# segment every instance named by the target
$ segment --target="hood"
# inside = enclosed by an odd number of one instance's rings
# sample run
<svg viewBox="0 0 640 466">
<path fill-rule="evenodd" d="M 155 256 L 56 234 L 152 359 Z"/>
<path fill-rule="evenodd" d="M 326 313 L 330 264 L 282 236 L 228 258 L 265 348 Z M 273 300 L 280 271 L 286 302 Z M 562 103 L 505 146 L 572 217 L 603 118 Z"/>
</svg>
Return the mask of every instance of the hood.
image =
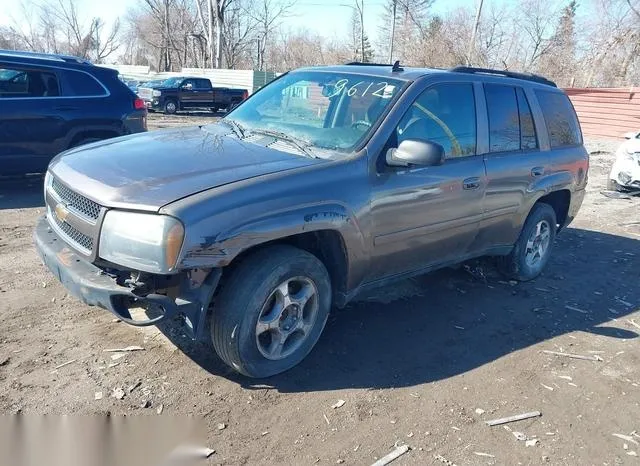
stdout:
<svg viewBox="0 0 640 466">
<path fill-rule="evenodd" d="M 50 172 L 78 192 L 103 205 L 110 207 L 122 207 L 146 210 L 156 210 L 169 203 L 204 190 L 262 175 L 325 162 L 320 159 L 313 159 L 240 140 L 234 136 L 229 127 L 222 123 L 200 127 L 190 127 L 141 133 L 94 143 L 64 152 L 54 159 L 49 168 Z"/>
</svg>

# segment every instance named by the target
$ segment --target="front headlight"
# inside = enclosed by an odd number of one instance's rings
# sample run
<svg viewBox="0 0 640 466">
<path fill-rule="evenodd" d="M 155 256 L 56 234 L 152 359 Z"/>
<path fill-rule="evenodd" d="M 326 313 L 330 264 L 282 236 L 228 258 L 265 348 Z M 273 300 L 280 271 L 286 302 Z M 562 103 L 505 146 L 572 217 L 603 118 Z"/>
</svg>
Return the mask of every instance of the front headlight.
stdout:
<svg viewBox="0 0 640 466">
<path fill-rule="evenodd" d="M 110 210 L 106 214 L 100 234 L 99 255 L 102 259 L 134 269 L 154 273 L 169 273 L 175 268 L 184 238 L 184 228 L 181 222 L 172 217 L 163 215 L 138 213 L 114 210 Z"/>
<path fill-rule="evenodd" d="M 47 171 L 45 175 L 44 182 L 44 192 L 45 202 L 46 200 L 46 196 L 48 188 L 51 186 L 52 182 L 52 177 L 49 171 Z"/>
<path fill-rule="evenodd" d="M 162 95 L 161 91 L 157 90 L 153 90 L 152 92 L 152 96 L 154 97 L 158 97 Z"/>
</svg>

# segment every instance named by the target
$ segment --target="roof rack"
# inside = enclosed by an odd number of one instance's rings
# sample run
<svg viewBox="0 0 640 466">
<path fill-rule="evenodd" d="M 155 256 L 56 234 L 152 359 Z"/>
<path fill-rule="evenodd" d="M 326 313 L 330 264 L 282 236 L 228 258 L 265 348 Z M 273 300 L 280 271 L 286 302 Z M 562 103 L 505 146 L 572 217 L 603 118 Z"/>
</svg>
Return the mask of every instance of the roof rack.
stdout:
<svg viewBox="0 0 640 466">
<path fill-rule="evenodd" d="M 525 73 L 513 72 L 505 70 L 500 70 L 462 66 L 457 66 L 448 70 L 454 72 L 474 74 L 481 74 L 498 75 L 512 78 L 525 80 L 547 85 L 557 87 L 556 83 L 542 76 L 530 73 Z"/>
<path fill-rule="evenodd" d="M 2 55 L 20 58 L 36 58 L 41 59 L 61 62 L 83 64 L 88 65 L 92 65 L 91 62 L 83 58 L 74 56 L 59 54 L 52 54 L 35 52 L 25 51 L 20 51 L 8 50 L 0 49 L 0 55 Z"/>
<path fill-rule="evenodd" d="M 397 61 L 392 64 L 386 63 L 378 63 L 356 62 L 358 61 L 344 63 L 346 64 L 344 65 L 351 66 L 391 66 L 392 68 L 392 72 L 396 72 L 403 71 L 403 69 L 400 65 L 400 63 L 398 59 Z"/>
</svg>

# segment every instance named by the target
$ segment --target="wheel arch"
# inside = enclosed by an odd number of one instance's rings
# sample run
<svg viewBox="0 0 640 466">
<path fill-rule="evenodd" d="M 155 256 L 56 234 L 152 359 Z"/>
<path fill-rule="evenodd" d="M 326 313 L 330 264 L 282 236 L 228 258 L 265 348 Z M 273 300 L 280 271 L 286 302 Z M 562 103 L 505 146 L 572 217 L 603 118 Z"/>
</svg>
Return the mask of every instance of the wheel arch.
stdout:
<svg viewBox="0 0 640 466">
<path fill-rule="evenodd" d="M 72 148 L 77 146 L 81 141 L 88 139 L 93 139 L 102 140 L 109 139 L 115 137 L 122 136 L 119 132 L 113 129 L 87 129 L 78 132 L 72 137 L 69 143 L 68 148 Z"/>
<path fill-rule="evenodd" d="M 333 301 L 340 306 L 348 288 L 348 281 L 349 259 L 343 236 L 337 230 L 329 229 L 322 229 L 292 235 L 253 245 L 240 252 L 230 263 L 230 267 L 233 267 L 245 258 L 259 250 L 278 245 L 289 245 L 308 252 L 318 258 L 326 267 L 330 277 L 333 291 Z"/>
<path fill-rule="evenodd" d="M 309 252 L 319 258 L 328 269 L 332 282 L 336 302 L 339 306 L 347 292 L 357 286 L 366 273 L 366 261 L 365 240 L 355 219 L 349 212 L 345 206 L 334 204 L 300 208 L 250 221 L 214 236 L 192 232 L 191 244 L 184 253 L 180 266 L 185 268 L 202 267 L 223 267 L 223 277 L 225 267 L 232 267 L 254 251 L 276 244 L 288 244 Z"/>
<path fill-rule="evenodd" d="M 558 230 L 562 229 L 565 225 L 567 221 L 571 199 L 571 192 L 568 188 L 551 192 L 540 197 L 535 204 L 544 203 L 550 205 L 555 212 L 558 226 Z"/>
</svg>

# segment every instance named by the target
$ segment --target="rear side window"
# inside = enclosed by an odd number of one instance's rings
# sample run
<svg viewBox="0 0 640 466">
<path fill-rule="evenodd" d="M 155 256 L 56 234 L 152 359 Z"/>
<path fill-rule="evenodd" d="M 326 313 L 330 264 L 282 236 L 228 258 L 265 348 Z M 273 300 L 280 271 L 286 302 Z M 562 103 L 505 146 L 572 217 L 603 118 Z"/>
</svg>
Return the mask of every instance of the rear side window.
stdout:
<svg viewBox="0 0 640 466">
<path fill-rule="evenodd" d="M 490 152 L 516 151 L 520 150 L 520 129 L 519 118 L 515 88 L 510 86 L 496 85 L 484 85 L 487 104 L 489 121 L 489 132 Z"/>
<path fill-rule="evenodd" d="M 535 126 L 531 110 L 527 99 L 523 89 L 521 88 L 516 88 L 517 99 L 520 119 L 521 141 L 521 149 L 526 150 L 530 150 L 538 148 Z"/>
<path fill-rule="evenodd" d="M 59 85 L 57 77 L 53 71 L 26 69 L 7 67 L 0 65 L 0 98 L 42 98 L 59 96 Z"/>
<path fill-rule="evenodd" d="M 510 86 L 501 85 L 485 84 L 484 87 L 487 104 L 489 124 L 490 152 L 501 152 L 537 149 L 537 139 L 531 111 L 523 89 Z"/>
<path fill-rule="evenodd" d="M 211 88 L 211 84 L 209 80 L 205 79 L 199 79 L 197 80 L 196 81 L 198 90 L 199 89 L 209 89 Z"/>
<path fill-rule="evenodd" d="M 67 86 L 65 89 L 65 95 L 72 96 L 93 97 L 106 95 L 106 91 L 98 81 L 87 73 L 68 70 L 66 73 L 66 80 Z"/>
<path fill-rule="evenodd" d="M 536 90 L 536 95 L 542 109 L 551 147 L 554 148 L 578 145 L 582 143 L 582 139 L 579 124 L 574 110 L 567 96 L 564 93 Z"/>
</svg>

